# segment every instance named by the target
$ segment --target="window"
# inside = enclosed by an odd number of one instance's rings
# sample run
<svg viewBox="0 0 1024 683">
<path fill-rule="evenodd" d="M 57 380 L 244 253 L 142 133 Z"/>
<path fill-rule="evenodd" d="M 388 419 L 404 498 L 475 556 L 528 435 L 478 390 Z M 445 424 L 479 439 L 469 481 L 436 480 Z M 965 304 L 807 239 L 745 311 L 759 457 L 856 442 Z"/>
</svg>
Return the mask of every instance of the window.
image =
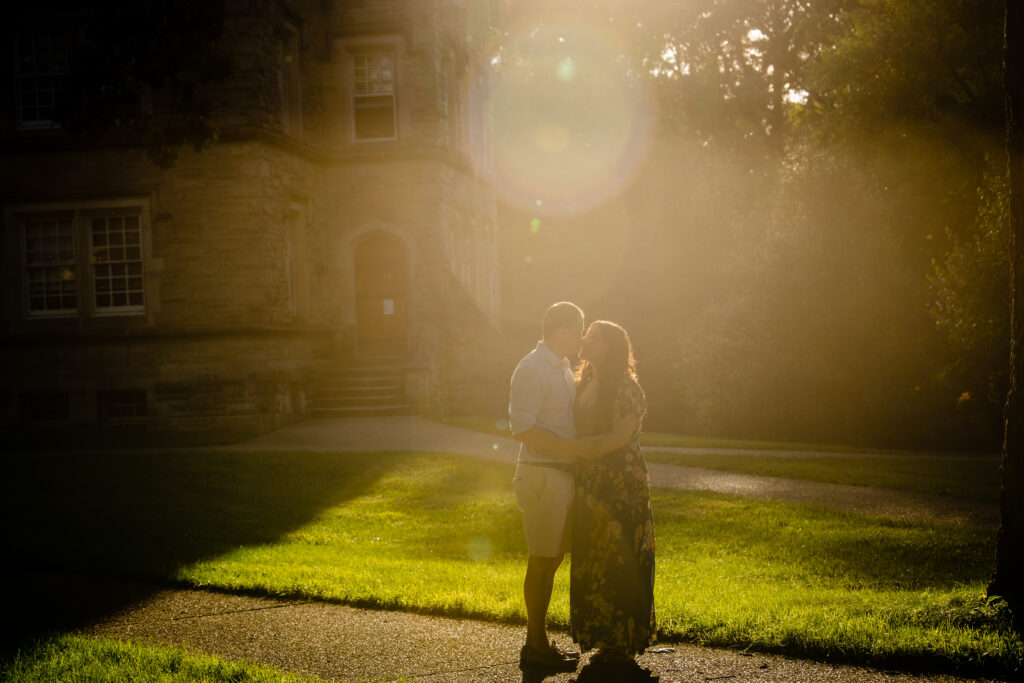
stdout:
<svg viewBox="0 0 1024 683">
<path fill-rule="evenodd" d="M 143 289 L 140 218 L 138 214 L 120 215 L 116 212 L 114 215 L 90 218 L 95 310 L 99 312 L 116 312 L 141 311 L 143 306 Z"/>
<path fill-rule="evenodd" d="M 395 98 L 395 55 L 393 50 L 380 50 L 354 53 L 352 57 L 353 71 L 353 107 L 354 139 L 358 141 L 392 139 L 396 139 Z"/>
<path fill-rule="evenodd" d="M 54 125 L 56 106 L 67 76 L 69 60 L 68 39 L 66 31 L 50 29 L 27 32 L 16 39 L 16 68 L 19 123 L 21 128 L 40 128 Z"/>
<path fill-rule="evenodd" d="M 449 145 L 462 149 L 466 147 L 466 115 L 467 91 L 466 79 L 463 74 L 463 69 L 456 54 L 452 52 L 446 58 L 444 68 L 441 73 L 443 96 L 444 113 L 447 117 Z"/>
<path fill-rule="evenodd" d="M 29 312 L 41 316 L 74 314 L 78 304 L 78 290 L 75 265 L 75 242 L 72 216 L 30 219 L 22 223 L 24 236 L 26 288 Z"/>
<path fill-rule="evenodd" d="M 61 211 L 18 212 L 14 214 L 22 240 L 24 293 L 28 317 L 75 317 L 81 314 L 102 316 L 144 313 L 145 294 L 143 262 L 143 206 L 100 208 L 87 206 Z"/>
<path fill-rule="evenodd" d="M 305 205 L 301 202 L 292 202 L 289 213 L 286 218 L 287 230 L 287 242 L 286 275 L 288 286 L 288 292 L 289 312 L 300 319 L 305 319 L 308 314 L 309 303 L 308 286 L 308 271 L 307 266 L 309 258 L 307 243 L 307 223 Z"/>
<path fill-rule="evenodd" d="M 299 61 L 300 53 L 300 45 L 298 29 L 289 24 L 285 24 L 278 34 L 278 77 L 281 102 L 281 117 L 283 132 L 297 137 L 301 135 L 302 127 L 302 117 Z"/>
</svg>

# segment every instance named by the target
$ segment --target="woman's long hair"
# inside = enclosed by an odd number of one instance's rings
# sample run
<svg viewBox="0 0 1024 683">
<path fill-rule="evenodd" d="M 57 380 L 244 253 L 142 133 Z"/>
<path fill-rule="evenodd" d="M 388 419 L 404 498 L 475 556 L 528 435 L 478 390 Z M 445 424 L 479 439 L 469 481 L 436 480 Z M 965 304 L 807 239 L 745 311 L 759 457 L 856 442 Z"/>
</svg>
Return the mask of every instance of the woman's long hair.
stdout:
<svg viewBox="0 0 1024 683">
<path fill-rule="evenodd" d="M 605 430 L 610 429 L 612 425 L 614 403 L 619 384 L 625 376 L 636 381 L 636 364 L 629 335 L 623 327 L 610 321 L 599 320 L 592 323 L 587 331 L 594 330 L 605 343 L 608 354 L 596 370 L 589 361 L 583 361 L 578 370 L 578 379 L 581 389 L 593 379 L 597 378 L 596 427 Z"/>
</svg>

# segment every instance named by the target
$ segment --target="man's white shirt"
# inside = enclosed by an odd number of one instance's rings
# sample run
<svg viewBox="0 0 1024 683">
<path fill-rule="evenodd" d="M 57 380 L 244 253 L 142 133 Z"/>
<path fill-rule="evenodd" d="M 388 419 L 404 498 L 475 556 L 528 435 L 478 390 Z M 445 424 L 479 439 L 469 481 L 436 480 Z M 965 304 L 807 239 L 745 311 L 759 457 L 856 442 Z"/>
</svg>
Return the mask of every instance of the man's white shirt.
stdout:
<svg viewBox="0 0 1024 683">
<path fill-rule="evenodd" d="M 512 376 L 510 393 L 509 420 L 512 433 L 517 434 L 536 427 L 548 430 L 564 438 L 574 439 L 576 435 L 574 422 L 573 407 L 575 399 L 575 381 L 568 360 L 556 355 L 540 340 L 536 347 L 519 362 Z M 520 444 L 519 462 L 551 462 L 553 458 L 544 457 L 525 444 Z"/>
</svg>

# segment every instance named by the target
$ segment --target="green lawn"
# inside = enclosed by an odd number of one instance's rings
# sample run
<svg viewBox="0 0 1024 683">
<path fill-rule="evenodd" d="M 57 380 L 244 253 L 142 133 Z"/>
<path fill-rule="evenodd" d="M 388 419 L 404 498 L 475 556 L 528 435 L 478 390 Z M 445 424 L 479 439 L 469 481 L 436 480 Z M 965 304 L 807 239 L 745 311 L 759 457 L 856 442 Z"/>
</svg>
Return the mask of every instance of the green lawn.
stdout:
<svg viewBox="0 0 1024 683">
<path fill-rule="evenodd" d="M 748 474 L 843 484 L 867 486 L 985 501 L 998 501 L 1000 492 L 1000 461 L 996 456 L 936 457 L 911 456 L 904 458 L 893 458 L 864 456 L 784 457 L 727 453 L 719 454 L 686 454 L 663 452 L 647 449 L 644 454 L 648 461 Z"/>
<path fill-rule="evenodd" d="M 525 548 L 511 490 L 512 467 L 473 459 L 429 454 L 370 454 L 114 453 L 102 456 L 37 454 L 3 459 L 3 515 L 19 519 L 7 536 L 17 556 L 42 566 L 110 574 L 167 578 L 187 584 L 520 622 L 524 619 L 521 592 Z M 1008 674 L 1019 670 L 1023 644 L 1009 632 L 1005 614 L 981 600 L 992 565 L 994 530 L 899 523 L 814 508 L 705 493 L 657 490 L 654 502 L 658 542 L 656 602 L 662 638 L 896 666 L 950 668 Z M 567 624 L 567 571 L 560 571 L 550 617 L 559 625 Z"/>
<path fill-rule="evenodd" d="M 212 655 L 192 653 L 182 649 L 144 644 L 113 639 L 102 639 L 66 634 L 40 641 L 32 648 L 7 661 L 0 661 L 0 679 L 9 683 L 51 683 L 55 681 L 88 681 L 92 683 L 122 683 L 126 681 L 201 681 L 205 683 L 317 683 L 323 680 L 319 677 L 287 673 L 273 667 L 226 660 Z"/>
<path fill-rule="evenodd" d="M 134 680 L 167 680 L 253 683 L 274 682 L 300 683 L 322 680 L 317 678 L 294 676 L 273 668 L 228 661 L 211 655 L 193 654 L 177 648 L 155 646 L 110 639 L 95 639 L 87 636 L 63 635 L 41 642 L 35 647 L 6 662 L 0 662 L 0 678 L 11 683 L 44 683 L 73 680 L 117 683 Z"/>
</svg>

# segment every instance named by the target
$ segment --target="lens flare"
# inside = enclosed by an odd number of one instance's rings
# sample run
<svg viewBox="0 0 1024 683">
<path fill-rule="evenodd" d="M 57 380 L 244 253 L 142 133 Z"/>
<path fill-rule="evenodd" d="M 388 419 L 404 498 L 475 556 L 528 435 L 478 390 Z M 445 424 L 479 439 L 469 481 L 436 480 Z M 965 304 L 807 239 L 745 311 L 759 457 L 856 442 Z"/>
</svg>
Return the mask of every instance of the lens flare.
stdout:
<svg viewBox="0 0 1024 683">
<path fill-rule="evenodd" d="M 626 44 L 607 26 L 590 26 L 577 20 L 569 21 L 547 20 L 543 26 L 512 27 L 505 45 L 510 46 L 508 55 L 492 67 L 490 95 L 488 99 L 495 136 L 493 169 L 487 169 L 502 199 L 521 208 L 542 206 L 551 215 L 568 215 L 580 213 L 614 197 L 631 179 L 647 147 L 648 127 L 647 96 L 640 79 L 631 76 Z"/>
<path fill-rule="evenodd" d="M 556 68 L 556 75 L 559 80 L 563 82 L 569 82 L 576 76 L 576 67 L 571 57 L 567 57 L 559 62 Z"/>
<path fill-rule="evenodd" d="M 559 153 L 564 151 L 568 148 L 570 139 L 570 133 L 560 122 L 553 122 L 551 123 L 542 123 L 538 125 L 535 136 L 535 140 L 537 147 L 546 152 L 555 153 Z"/>
</svg>

